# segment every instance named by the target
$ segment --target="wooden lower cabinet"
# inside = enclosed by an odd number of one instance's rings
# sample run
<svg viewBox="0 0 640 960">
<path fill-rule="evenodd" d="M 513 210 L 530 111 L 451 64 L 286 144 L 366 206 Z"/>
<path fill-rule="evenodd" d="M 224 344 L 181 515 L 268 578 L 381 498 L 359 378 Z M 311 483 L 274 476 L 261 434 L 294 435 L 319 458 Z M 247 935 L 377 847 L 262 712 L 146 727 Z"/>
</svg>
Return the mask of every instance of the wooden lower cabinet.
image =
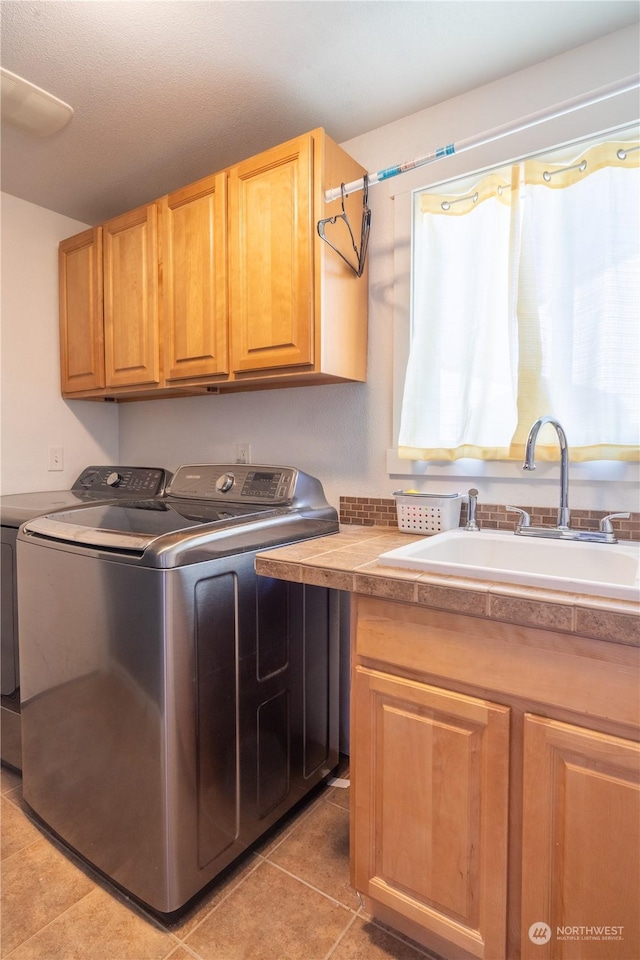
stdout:
<svg viewBox="0 0 640 960">
<path fill-rule="evenodd" d="M 352 881 L 369 913 L 450 960 L 637 960 L 640 955 L 640 648 L 355 594 L 352 605 L 351 828 Z"/>
<path fill-rule="evenodd" d="M 356 803 L 353 870 L 356 888 L 473 956 L 494 958 L 504 955 L 506 930 L 507 820 L 509 748 L 509 708 L 365 668 L 355 668 L 355 763 Z"/>
<path fill-rule="evenodd" d="M 524 727 L 522 958 L 547 959 L 631 960 L 640 956 L 640 744 L 565 723 L 527 714 Z"/>
</svg>

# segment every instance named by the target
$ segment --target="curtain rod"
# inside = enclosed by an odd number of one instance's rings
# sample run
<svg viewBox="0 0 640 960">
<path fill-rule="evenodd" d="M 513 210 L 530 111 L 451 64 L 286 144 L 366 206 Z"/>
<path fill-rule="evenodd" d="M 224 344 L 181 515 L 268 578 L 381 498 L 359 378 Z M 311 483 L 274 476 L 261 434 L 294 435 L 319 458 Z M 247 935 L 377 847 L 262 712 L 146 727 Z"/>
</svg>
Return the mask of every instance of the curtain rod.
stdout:
<svg viewBox="0 0 640 960">
<path fill-rule="evenodd" d="M 377 183 L 446 157 L 475 148 L 542 123 L 595 104 L 612 97 L 628 92 L 640 86 L 640 74 L 605 86 L 586 96 L 575 97 L 553 107 L 538 111 L 510 123 L 497 127 L 478 135 L 438 148 L 434 152 L 406 162 L 367 175 L 368 185 Z M 327 203 L 364 188 L 364 177 L 339 187 L 325 191 L 324 198 Z"/>
</svg>

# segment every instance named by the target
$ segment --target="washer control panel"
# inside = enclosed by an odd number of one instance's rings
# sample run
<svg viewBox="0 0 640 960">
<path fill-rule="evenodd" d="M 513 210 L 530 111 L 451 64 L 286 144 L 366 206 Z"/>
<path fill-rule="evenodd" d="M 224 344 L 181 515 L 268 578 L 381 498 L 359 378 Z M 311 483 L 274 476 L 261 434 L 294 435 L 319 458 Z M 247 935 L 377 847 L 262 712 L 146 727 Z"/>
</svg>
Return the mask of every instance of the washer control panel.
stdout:
<svg viewBox="0 0 640 960">
<path fill-rule="evenodd" d="M 280 504 L 290 502 L 295 494 L 298 471 L 290 467 L 281 467 L 233 464 L 203 464 L 179 467 L 169 487 L 169 494 L 176 497 L 253 503 Z"/>
<path fill-rule="evenodd" d="M 161 468 L 151 468 L 107 465 L 105 466 L 88 466 L 79 476 L 72 487 L 73 491 L 83 491 L 88 493 L 107 494 L 112 497 L 154 497 L 163 493 L 169 478 L 167 471 Z"/>
</svg>

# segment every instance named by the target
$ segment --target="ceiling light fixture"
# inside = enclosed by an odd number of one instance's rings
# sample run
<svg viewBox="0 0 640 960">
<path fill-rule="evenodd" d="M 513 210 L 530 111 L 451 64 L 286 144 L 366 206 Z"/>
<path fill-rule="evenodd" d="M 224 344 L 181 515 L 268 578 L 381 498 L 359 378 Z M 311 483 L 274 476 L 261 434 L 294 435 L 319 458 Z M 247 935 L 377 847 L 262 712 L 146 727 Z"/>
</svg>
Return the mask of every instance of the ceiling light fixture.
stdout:
<svg viewBox="0 0 640 960">
<path fill-rule="evenodd" d="M 46 137 L 58 132 L 65 127 L 73 115 L 73 108 L 68 104 L 28 81 L 4 68 L 0 68 L 1 80 L 1 109 L 0 116 L 2 121 L 24 133 L 36 137 Z"/>
</svg>

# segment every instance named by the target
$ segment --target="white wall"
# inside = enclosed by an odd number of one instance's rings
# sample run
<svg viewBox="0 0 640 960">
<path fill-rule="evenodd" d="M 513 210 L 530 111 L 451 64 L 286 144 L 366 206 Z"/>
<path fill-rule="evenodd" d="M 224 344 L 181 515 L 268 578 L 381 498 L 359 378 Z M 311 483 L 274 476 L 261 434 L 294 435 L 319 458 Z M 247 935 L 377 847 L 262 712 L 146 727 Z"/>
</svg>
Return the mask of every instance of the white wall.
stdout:
<svg viewBox="0 0 640 960">
<path fill-rule="evenodd" d="M 3 193 L 1 197 L 2 237 L 2 309 L 1 402 L 0 417 L 2 450 L 0 487 L 3 494 L 69 488 L 83 467 L 91 463 L 110 463 L 118 460 L 118 432 L 117 411 L 101 404 L 62 400 L 60 393 L 58 321 L 58 283 L 57 250 L 59 241 L 84 229 L 86 225 Z M 64 470 L 48 472 L 48 449 L 51 444 L 64 448 Z"/>
<path fill-rule="evenodd" d="M 387 497 L 403 483 L 386 451 L 393 446 L 394 358 L 406 340 L 406 311 L 401 273 L 405 270 L 409 222 L 404 236 L 396 227 L 393 195 L 433 180 L 443 178 L 638 118 L 637 91 L 560 121 L 538 127 L 525 136 L 443 161 L 436 174 L 434 166 L 371 188 L 369 195 L 373 221 L 370 247 L 369 374 L 367 384 L 302 388 L 123 405 L 120 410 L 120 449 L 123 460 L 153 463 L 173 468 L 181 463 L 233 459 L 236 442 L 251 442 L 253 462 L 292 463 L 322 478 L 328 498 L 336 506 L 340 495 Z M 377 170 L 425 154 L 442 145 L 469 137 L 638 72 L 638 32 L 632 27 L 460 97 L 349 141 L 343 146 L 369 170 Z M 533 480 L 526 480 L 514 464 L 505 480 L 481 475 L 477 482 L 484 502 L 550 504 L 557 502 L 557 471 L 553 466 L 540 469 Z M 638 509 L 636 484 L 576 478 L 572 467 L 572 504 L 597 509 Z M 466 489 L 476 482 L 472 476 L 444 478 L 432 470 L 426 489 Z"/>
</svg>

